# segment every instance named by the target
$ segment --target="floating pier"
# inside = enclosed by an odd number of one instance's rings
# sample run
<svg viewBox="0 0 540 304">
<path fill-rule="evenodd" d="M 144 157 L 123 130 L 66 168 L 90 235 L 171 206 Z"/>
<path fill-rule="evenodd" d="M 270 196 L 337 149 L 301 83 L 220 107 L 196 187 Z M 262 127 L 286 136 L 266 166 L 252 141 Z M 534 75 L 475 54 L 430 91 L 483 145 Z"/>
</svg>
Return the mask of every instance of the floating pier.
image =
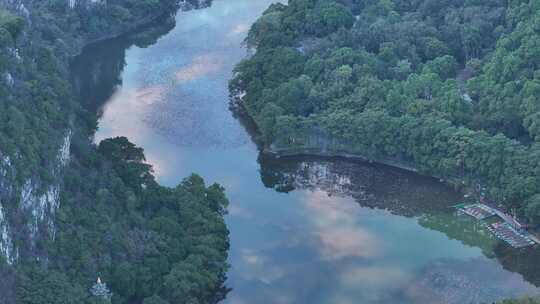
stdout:
<svg viewBox="0 0 540 304">
<path fill-rule="evenodd" d="M 473 204 L 471 205 L 466 205 L 461 207 L 460 210 L 469 215 L 477 219 L 478 220 L 483 220 L 496 215 L 496 213 L 489 207 L 485 205 L 481 204 Z"/>
<path fill-rule="evenodd" d="M 504 241 L 514 248 L 521 248 L 531 246 L 540 243 L 538 239 L 523 229 L 521 224 L 514 218 L 497 209 L 491 207 L 487 205 L 479 203 L 477 204 L 466 204 L 464 203 L 453 206 L 463 213 L 475 218 L 477 220 L 484 220 L 496 216 L 503 220 L 487 226 L 489 231 L 493 233 L 495 236 Z"/>
<path fill-rule="evenodd" d="M 498 223 L 494 223 L 488 226 L 488 229 L 493 233 L 500 239 L 506 242 L 515 248 L 521 248 L 530 246 L 536 243 L 525 234 L 520 232 L 513 227 L 509 224 L 505 222 L 500 222 Z"/>
</svg>

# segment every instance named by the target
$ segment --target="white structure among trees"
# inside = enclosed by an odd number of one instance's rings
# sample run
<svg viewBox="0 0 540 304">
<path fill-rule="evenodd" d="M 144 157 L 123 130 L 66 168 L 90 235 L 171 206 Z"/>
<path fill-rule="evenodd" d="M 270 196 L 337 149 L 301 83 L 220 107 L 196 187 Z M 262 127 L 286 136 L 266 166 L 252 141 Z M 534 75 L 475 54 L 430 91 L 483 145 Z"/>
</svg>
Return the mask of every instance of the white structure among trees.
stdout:
<svg viewBox="0 0 540 304">
<path fill-rule="evenodd" d="M 94 284 L 90 290 L 90 292 L 93 296 L 102 298 L 107 301 L 110 302 L 112 295 L 106 284 L 101 281 L 100 277 L 98 277 L 97 280 L 96 284 Z"/>
</svg>

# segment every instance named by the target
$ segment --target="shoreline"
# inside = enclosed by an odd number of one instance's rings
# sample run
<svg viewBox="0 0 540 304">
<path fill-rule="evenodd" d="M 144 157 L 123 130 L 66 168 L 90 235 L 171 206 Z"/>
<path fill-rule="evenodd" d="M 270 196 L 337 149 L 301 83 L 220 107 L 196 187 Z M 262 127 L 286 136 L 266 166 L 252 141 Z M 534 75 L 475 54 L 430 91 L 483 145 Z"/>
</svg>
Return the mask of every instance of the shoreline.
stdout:
<svg viewBox="0 0 540 304">
<path fill-rule="evenodd" d="M 265 155 L 278 159 L 283 158 L 308 157 L 334 158 L 352 161 L 359 161 L 372 164 L 378 164 L 404 170 L 413 173 L 438 179 L 442 178 L 428 174 L 424 174 L 411 164 L 405 164 L 398 161 L 387 159 L 382 159 L 372 160 L 362 155 L 344 152 L 323 152 L 322 149 L 303 149 L 303 151 L 294 151 L 291 149 L 276 150 L 268 148 L 265 148 L 260 151 Z M 314 151 L 307 151 L 312 150 Z"/>
<path fill-rule="evenodd" d="M 163 11 L 158 14 L 147 17 L 131 25 L 126 28 L 110 34 L 98 37 L 89 38 L 84 36 L 80 44 L 74 54 L 70 55 L 70 60 L 82 54 L 83 49 L 90 46 L 94 44 L 100 43 L 108 40 L 117 39 L 123 36 L 130 35 L 145 29 L 146 27 L 150 27 L 155 24 L 157 25 L 158 22 L 165 22 L 169 18 L 175 15 L 181 7 L 178 6 L 173 12 L 169 12 Z"/>
<path fill-rule="evenodd" d="M 257 122 L 248 112 L 243 103 L 242 96 L 244 95 L 243 91 L 238 91 L 230 95 L 230 109 L 238 119 L 245 121 L 251 128 L 247 130 L 258 148 L 261 155 L 277 159 L 288 159 L 304 157 L 316 157 L 330 160 L 335 159 L 339 159 L 347 161 L 354 161 L 390 167 L 396 169 L 402 170 L 425 177 L 432 178 L 452 188 L 463 196 L 463 199 L 473 200 L 476 202 L 484 201 L 480 189 L 484 188 L 481 183 L 473 183 L 476 185 L 467 185 L 462 177 L 449 177 L 439 176 L 431 173 L 423 172 L 413 163 L 406 163 L 396 159 L 386 158 L 370 159 L 364 155 L 352 153 L 345 151 L 331 151 L 321 148 L 290 148 L 276 149 L 264 142 L 258 137 L 260 134 Z M 492 205 L 497 205 L 495 201 Z"/>
<path fill-rule="evenodd" d="M 460 178 L 452 178 L 439 176 L 432 174 L 424 173 L 412 163 L 406 163 L 395 159 L 387 158 L 371 159 L 363 155 L 352 153 L 345 151 L 326 151 L 322 148 L 303 148 L 297 149 L 293 148 L 275 149 L 270 146 L 258 138 L 260 134 L 257 122 L 248 112 L 244 105 L 242 100 L 243 92 L 239 92 L 230 95 L 230 108 L 233 113 L 239 120 L 243 121 L 242 125 L 248 125 L 247 131 L 262 155 L 276 159 L 285 158 L 312 157 L 317 157 L 331 159 L 341 159 L 351 161 L 359 161 L 371 164 L 377 164 L 407 171 L 419 175 L 436 179 L 450 186 L 460 185 L 465 186 Z M 463 194 L 468 194 L 464 192 L 475 192 L 473 191 L 467 191 L 457 190 Z"/>
</svg>

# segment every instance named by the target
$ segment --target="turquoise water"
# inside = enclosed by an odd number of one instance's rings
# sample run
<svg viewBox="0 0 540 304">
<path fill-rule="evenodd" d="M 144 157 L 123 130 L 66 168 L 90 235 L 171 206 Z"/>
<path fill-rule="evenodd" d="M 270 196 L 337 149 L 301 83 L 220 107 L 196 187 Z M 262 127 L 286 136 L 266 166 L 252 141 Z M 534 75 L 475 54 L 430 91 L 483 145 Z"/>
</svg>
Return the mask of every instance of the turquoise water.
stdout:
<svg viewBox="0 0 540 304">
<path fill-rule="evenodd" d="M 227 84 L 235 64 L 248 54 L 241 44 L 251 24 L 271 2 L 266 0 L 217 0 L 210 7 L 178 13 L 175 27 L 162 27 L 149 42 L 139 37 L 126 37 L 90 46 L 73 64 L 73 79 L 88 107 L 101 113 L 95 141 L 114 136 L 125 136 L 144 149 L 160 183 L 173 186 L 194 171 L 210 182 L 218 182 L 225 187 L 231 202 L 226 220 L 231 232 L 230 271 L 226 285 L 232 289 L 224 303 L 312 303 L 482 303 L 508 296 L 538 293 L 536 271 L 528 272 L 526 267 L 500 262 L 514 254 L 469 219 L 455 216 L 449 206 L 461 199 L 460 195 L 435 180 L 384 166 L 333 159 L 301 158 L 274 161 L 261 157 L 246 128 L 229 110 Z M 523 255 L 520 265 L 529 263 Z"/>
</svg>

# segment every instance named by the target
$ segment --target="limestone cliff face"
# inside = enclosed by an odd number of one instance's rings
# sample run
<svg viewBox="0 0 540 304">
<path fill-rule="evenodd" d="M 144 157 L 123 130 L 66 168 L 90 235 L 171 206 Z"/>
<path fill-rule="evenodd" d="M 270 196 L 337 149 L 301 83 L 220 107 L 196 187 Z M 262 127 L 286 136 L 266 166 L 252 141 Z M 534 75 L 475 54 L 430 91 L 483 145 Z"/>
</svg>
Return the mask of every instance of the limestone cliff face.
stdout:
<svg viewBox="0 0 540 304">
<path fill-rule="evenodd" d="M 59 128 L 50 126 L 49 138 L 44 139 L 48 144 L 49 155 L 55 155 L 47 158 L 46 164 L 40 165 L 39 169 L 47 171 L 50 178 L 43 180 L 36 168 L 29 173 L 22 174 L 15 164 L 25 163 L 26 159 L 17 144 L 10 149 L 0 146 L 0 260 L 4 259 L 10 264 L 15 263 L 19 257 L 28 256 L 42 257 L 36 245 L 40 239 L 55 239 L 55 215 L 59 207 L 62 188 L 63 170 L 70 160 L 70 149 L 73 132 L 70 127 Z M 13 103 L 22 102 L 34 102 L 30 100 L 20 100 L 13 98 L 21 83 L 32 79 L 31 73 L 20 72 L 36 62 L 36 53 L 28 52 L 38 44 L 31 33 L 34 29 L 39 14 L 35 8 L 42 4 L 41 0 L 0 0 L 0 8 L 25 19 L 26 25 L 16 44 L 4 47 L 2 56 L 8 56 L 8 66 L 0 70 L 0 80 L 7 89 Z M 121 34 L 126 29 L 131 29 L 137 25 L 132 22 L 124 27 L 118 21 L 111 30 L 101 34 L 92 33 L 92 36 L 79 33 L 82 29 L 70 32 L 68 30 L 54 41 L 54 47 L 61 45 L 64 52 L 58 58 L 66 80 L 68 68 L 64 62 L 69 62 L 69 56 L 78 53 L 85 44 L 100 38 L 105 38 Z M 73 10 L 74 14 L 70 18 L 77 16 L 76 10 L 83 11 L 86 16 L 92 16 L 93 6 L 107 5 L 107 0 L 65 0 L 68 8 Z M 165 11 L 165 7 L 162 11 L 151 12 L 140 22 L 148 22 L 153 20 Z M 15 139 L 14 142 L 24 142 L 24 139 Z M 168 0 L 162 3 L 172 3 Z M 61 107 L 61 102 L 55 106 Z M 74 115 L 69 113 L 65 117 Z M 6 100 L 5 96 L 0 96 Z"/>
<path fill-rule="evenodd" d="M 84 5 L 99 4 L 103 3 L 104 5 L 106 2 L 106 0 L 67 0 L 70 8 L 75 8 L 75 6 L 83 4 Z"/>
<path fill-rule="evenodd" d="M 68 162 L 72 134 L 71 130 L 67 129 L 61 132 L 65 134 L 59 145 L 56 160 L 52 160 L 53 165 L 48 169 L 52 171 L 53 182 L 43 182 L 36 173 L 26 177 L 21 177 L 14 164 L 14 160 L 21 157 L 18 151 L 9 153 L 0 146 L 0 254 L 10 265 L 18 259 L 21 250 L 32 251 L 39 237 L 49 237 L 54 238 L 55 232 L 54 217 L 59 205 L 60 184 L 59 182 L 63 168 Z M 21 49 L 33 43 L 23 37 L 16 45 L 6 48 L 11 63 L 4 71 L 0 71 L 8 88 L 15 90 L 17 81 L 21 81 L 13 71 L 22 68 L 26 60 L 32 60 L 21 55 Z M 37 0 L 0 0 L 0 8 L 7 10 L 26 19 L 27 29 L 31 28 L 32 3 Z M 70 6 L 81 0 L 66 0 Z"/>
<path fill-rule="evenodd" d="M 27 5 L 35 1 L 40 1 L 38 0 L 0 0 L 0 5 L 11 10 L 19 10 L 25 15 L 29 15 L 30 13 L 28 9 L 27 10 Z M 73 8 L 78 5 L 89 5 L 99 3 L 106 3 L 106 0 L 65 0 L 69 7 Z"/>
<path fill-rule="evenodd" d="M 56 166 L 53 170 L 54 182 L 46 184 L 38 178 L 27 178 L 22 184 L 17 181 L 17 173 L 9 156 L 0 154 L 0 255 L 4 257 L 10 265 L 18 259 L 21 245 L 26 250 L 32 251 L 37 240 L 41 237 L 46 237 L 54 239 L 56 231 L 54 219 L 60 203 L 60 185 L 59 181 L 64 167 L 69 163 L 72 131 L 66 129 L 66 134 L 61 145 L 58 150 Z"/>
<path fill-rule="evenodd" d="M 0 0 L 0 7 L 7 9 L 13 12 L 18 12 L 19 14 L 28 18 L 30 14 L 30 13 L 26 6 L 26 1 L 20 0 Z"/>
</svg>

